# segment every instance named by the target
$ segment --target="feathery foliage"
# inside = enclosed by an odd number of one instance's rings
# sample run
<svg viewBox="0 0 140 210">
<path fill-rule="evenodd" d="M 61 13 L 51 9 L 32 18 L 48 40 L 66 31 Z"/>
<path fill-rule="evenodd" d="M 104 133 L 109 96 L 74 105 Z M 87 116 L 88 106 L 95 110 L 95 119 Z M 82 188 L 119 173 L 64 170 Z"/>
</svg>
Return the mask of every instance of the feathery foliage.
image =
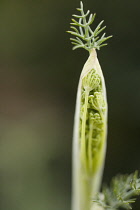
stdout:
<svg viewBox="0 0 140 210">
<path fill-rule="evenodd" d="M 117 210 L 120 208 L 128 209 L 132 209 L 131 204 L 135 202 L 136 198 L 133 198 L 136 196 L 140 194 L 140 178 L 138 177 L 138 173 L 137 170 L 134 174 L 126 175 L 119 175 L 113 178 L 111 183 L 110 187 L 104 186 L 102 193 L 97 195 L 93 201 L 94 202 L 98 204 L 99 206 L 103 207 L 104 210 Z"/>
<path fill-rule="evenodd" d="M 94 31 L 92 30 L 90 26 L 94 21 L 96 14 L 90 14 L 90 13 L 89 9 L 86 13 L 84 13 L 82 0 L 80 3 L 80 8 L 77 8 L 78 11 L 80 11 L 81 15 L 73 15 L 73 17 L 77 18 L 79 21 L 72 19 L 71 27 L 70 28 L 74 31 L 66 31 L 69 33 L 77 37 L 75 38 L 70 38 L 70 41 L 71 39 L 73 45 L 76 45 L 73 47 L 73 51 L 74 50 L 78 48 L 83 48 L 89 51 L 93 48 L 98 50 L 102 47 L 107 45 L 107 43 L 103 43 L 107 40 L 113 36 L 111 36 L 105 37 L 105 32 L 101 37 L 97 36 L 107 27 L 105 26 L 101 28 L 102 25 L 104 21 L 101 21 L 95 29 Z M 78 28 L 75 27 L 77 26 Z M 87 19 L 88 17 L 88 21 Z"/>
</svg>

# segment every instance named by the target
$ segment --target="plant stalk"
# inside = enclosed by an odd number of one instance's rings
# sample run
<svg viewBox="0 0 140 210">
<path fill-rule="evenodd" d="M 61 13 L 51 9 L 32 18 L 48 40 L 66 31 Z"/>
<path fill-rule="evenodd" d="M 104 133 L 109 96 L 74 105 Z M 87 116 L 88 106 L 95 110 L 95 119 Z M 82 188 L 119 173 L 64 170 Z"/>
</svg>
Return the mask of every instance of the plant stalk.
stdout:
<svg viewBox="0 0 140 210">
<path fill-rule="evenodd" d="M 99 192 L 102 179 L 102 176 L 104 165 L 106 149 L 106 145 L 107 125 L 107 108 L 106 91 L 104 79 L 103 75 L 97 56 L 95 49 L 91 49 L 89 57 L 82 70 L 79 82 L 77 94 L 76 106 L 74 123 L 73 144 L 73 158 L 72 162 L 73 166 L 73 171 L 72 178 L 73 176 L 72 189 L 72 210 L 96 210 L 102 209 L 98 207 L 93 205 L 92 200 L 95 194 Z M 99 151 L 94 158 L 95 158 L 94 163 L 94 165 L 92 165 L 92 174 L 90 171 L 86 170 L 82 163 L 83 158 L 86 163 L 86 158 L 87 158 L 86 154 L 82 154 L 83 156 L 82 158 L 81 156 L 81 152 L 82 146 L 80 146 L 87 142 L 84 142 L 80 142 L 80 131 L 79 133 L 80 121 L 81 98 L 82 81 L 85 76 L 92 70 L 90 69 L 95 69 L 99 75 L 101 79 L 102 88 L 103 92 L 104 99 L 106 103 L 106 110 L 104 114 L 104 125 L 103 129 L 104 129 L 101 140 L 102 142 L 100 145 Z M 88 101 L 87 97 L 85 101 L 86 105 L 86 109 L 87 107 L 87 99 Z M 84 141 L 85 141 L 85 137 L 81 137 L 81 141 L 84 139 Z M 84 130 L 85 128 L 85 121 L 83 124 Z M 84 115 L 86 112 L 86 110 L 84 110 Z M 85 148 L 84 149 L 85 153 L 86 153 Z M 91 164 L 90 162 L 90 166 L 91 168 Z M 91 153 L 90 156 L 91 158 Z"/>
</svg>

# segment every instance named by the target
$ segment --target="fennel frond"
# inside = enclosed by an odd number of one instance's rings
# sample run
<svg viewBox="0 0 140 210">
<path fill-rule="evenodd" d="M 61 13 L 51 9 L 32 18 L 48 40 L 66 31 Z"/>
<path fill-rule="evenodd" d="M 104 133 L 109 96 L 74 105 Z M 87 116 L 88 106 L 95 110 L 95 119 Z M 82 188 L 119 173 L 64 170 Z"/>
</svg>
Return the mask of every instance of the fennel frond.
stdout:
<svg viewBox="0 0 140 210">
<path fill-rule="evenodd" d="M 69 33 L 75 36 L 75 38 L 70 38 L 71 41 L 74 46 L 73 49 L 74 50 L 78 48 L 83 48 L 89 51 L 94 48 L 99 50 L 102 47 L 107 45 L 107 43 L 103 43 L 107 40 L 113 36 L 104 36 L 107 34 L 103 33 L 103 34 L 100 38 L 99 34 L 106 28 L 106 26 L 102 27 L 102 25 L 104 21 L 101 21 L 94 30 L 94 32 L 91 28 L 91 25 L 94 21 L 96 14 L 90 14 L 90 13 L 89 9 L 85 14 L 83 7 L 83 4 L 81 0 L 80 4 L 80 8 L 77 8 L 77 10 L 82 14 L 80 15 L 73 15 L 74 18 L 72 20 L 71 27 L 72 31 L 66 31 Z M 74 19 L 75 18 L 79 19 L 78 20 L 78 21 Z"/>
<path fill-rule="evenodd" d="M 140 194 L 140 179 L 138 176 L 138 172 L 136 171 L 135 173 L 128 175 L 119 175 L 115 177 L 112 179 L 110 187 L 104 186 L 101 194 L 99 194 L 94 198 L 93 202 L 98 204 L 99 206 L 103 207 L 104 210 L 118 210 L 119 208 L 128 209 L 132 209 L 131 204 L 135 202 L 136 198 L 135 197 Z"/>
</svg>

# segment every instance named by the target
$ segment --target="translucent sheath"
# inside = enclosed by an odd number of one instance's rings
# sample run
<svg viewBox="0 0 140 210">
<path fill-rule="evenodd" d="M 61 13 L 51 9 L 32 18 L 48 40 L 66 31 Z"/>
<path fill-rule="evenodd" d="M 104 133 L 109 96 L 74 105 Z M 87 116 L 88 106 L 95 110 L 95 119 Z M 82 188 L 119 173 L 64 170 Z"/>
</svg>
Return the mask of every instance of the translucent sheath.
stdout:
<svg viewBox="0 0 140 210">
<path fill-rule="evenodd" d="M 89 58 L 85 64 L 81 73 L 78 87 L 76 105 L 75 118 L 74 123 L 73 146 L 73 167 L 72 206 L 72 210 L 96 210 L 100 208 L 96 206 L 93 206 L 92 199 L 95 193 L 99 192 L 102 176 L 104 166 L 106 147 L 107 123 L 107 105 L 106 90 L 105 83 L 102 71 L 97 57 L 96 50 L 92 49 L 90 52 Z"/>
</svg>

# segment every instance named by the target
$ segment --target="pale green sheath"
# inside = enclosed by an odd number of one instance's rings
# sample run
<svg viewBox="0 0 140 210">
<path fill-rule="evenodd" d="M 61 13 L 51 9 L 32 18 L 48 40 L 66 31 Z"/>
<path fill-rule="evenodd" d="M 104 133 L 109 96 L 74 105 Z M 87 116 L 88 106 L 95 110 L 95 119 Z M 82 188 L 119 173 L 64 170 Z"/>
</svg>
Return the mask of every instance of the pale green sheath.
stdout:
<svg viewBox="0 0 140 210">
<path fill-rule="evenodd" d="M 104 165 L 106 147 L 107 125 L 107 103 L 105 83 L 102 71 L 97 57 L 96 50 L 108 44 L 103 44 L 103 42 L 112 37 L 105 37 L 105 32 L 101 37 L 97 36 L 105 29 L 105 27 L 101 28 L 103 21 L 92 31 L 90 26 L 93 22 L 95 18 L 95 14 L 89 14 L 89 10 L 84 14 L 83 5 L 81 1 L 80 7 L 77 10 L 81 12 L 81 15 L 72 15 L 80 21 L 72 19 L 71 28 L 74 31 L 67 31 L 76 37 L 71 39 L 74 45 L 73 49 L 83 48 L 89 51 L 89 57 L 82 70 L 80 77 L 77 94 L 75 117 L 74 125 L 73 144 L 73 169 L 72 204 L 72 210 L 102 210 L 102 208 L 94 205 L 92 205 L 92 199 L 95 194 L 99 192 L 102 176 Z M 74 27 L 78 25 L 78 29 Z"/>
<path fill-rule="evenodd" d="M 95 49 L 94 48 L 91 52 L 87 61 L 85 64 L 81 74 L 78 87 L 76 107 L 74 127 L 73 144 L 73 197 L 72 210 L 81 210 L 90 209 L 91 202 L 91 198 L 99 191 L 102 177 L 106 147 L 107 123 L 107 106 L 106 91 L 104 79 L 100 65 L 98 61 L 97 56 Z"/>
</svg>

